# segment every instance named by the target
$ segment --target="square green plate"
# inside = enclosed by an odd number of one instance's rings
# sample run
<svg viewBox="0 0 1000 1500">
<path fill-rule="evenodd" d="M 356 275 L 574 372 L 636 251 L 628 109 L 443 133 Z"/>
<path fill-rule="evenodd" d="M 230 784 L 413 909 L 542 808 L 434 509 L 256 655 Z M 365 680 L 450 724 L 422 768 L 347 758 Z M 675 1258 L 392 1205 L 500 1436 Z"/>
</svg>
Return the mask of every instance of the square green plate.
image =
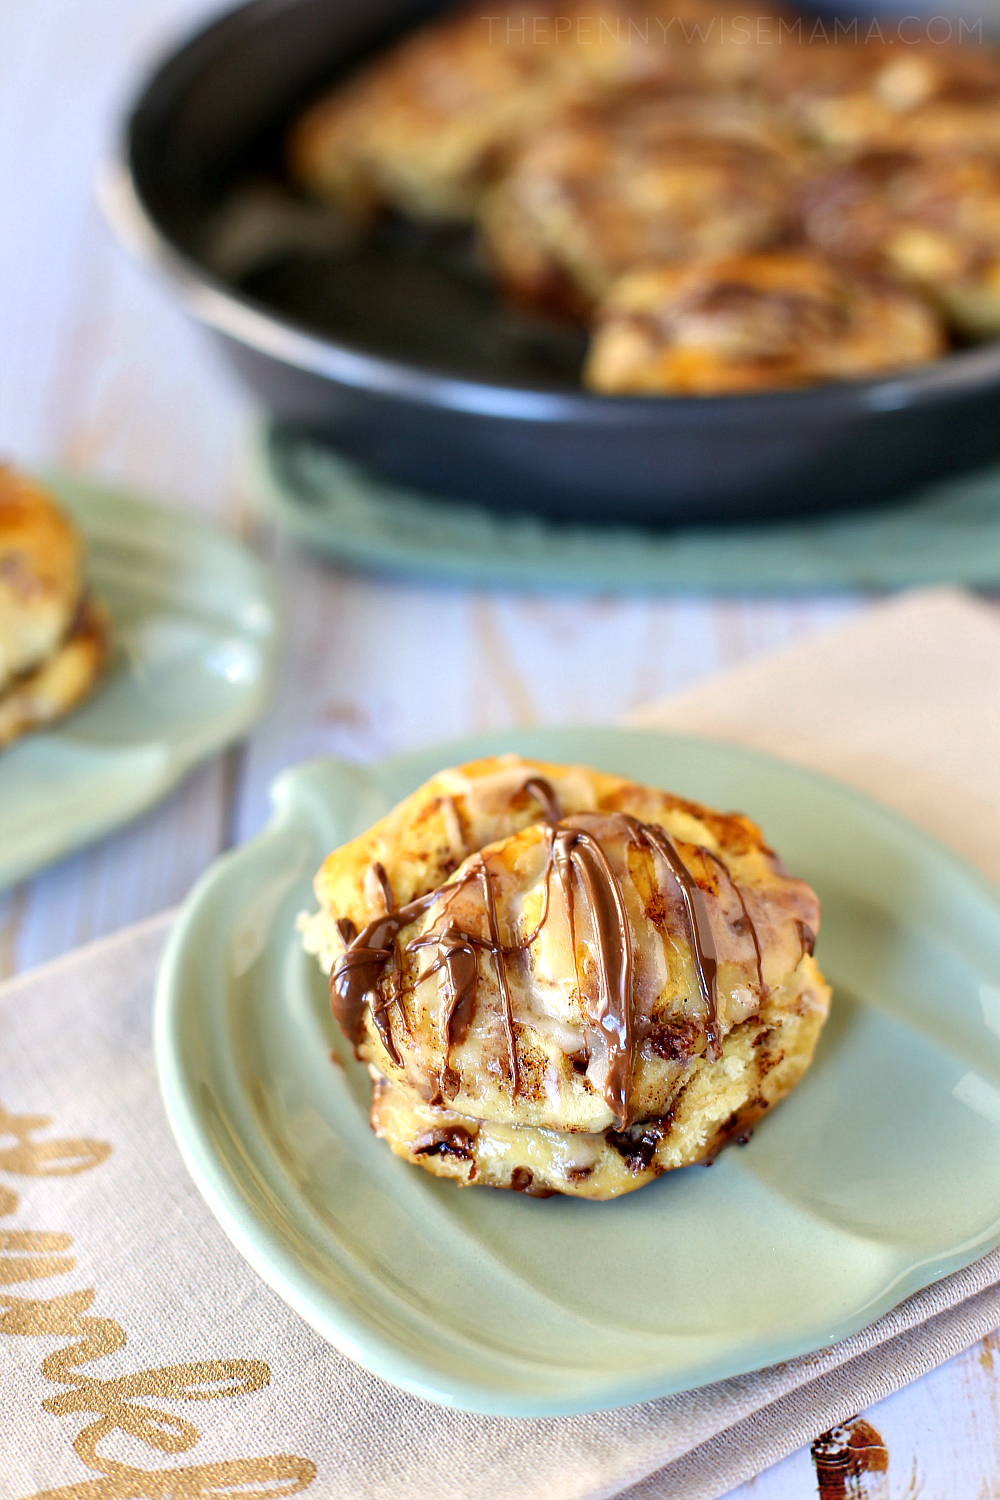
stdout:
<svg viewBox="0 0 1000 1500">
<path fill-rule="evenodd" d="M 0 890 L 129 820 L 165 795 L 197 761 L 243 734 L 260 714 L 270 689 L 278 640 L 276 595 L 267 569 L 234 538 L 188 513 L 157 506 L 60 474 L 43 479 L 86 537 L 88 579 L 112 617 L 113 651 L 107 674 L 81 707 L 47 732 L 28 735 L 0 753 Z"/>
<path fill-rule="evenodd" d="M 260 837 L 215 864 L 183 907 L 161 965 L 155 1027 L 160 1082 L 173 1128 L 192 1175 L 223 1227 L 249 1262 L 324 1338 L 385 1379 L 438 1402 L 489 1413 L 539 1416 L 613 1407 L 692 1387 L 819 1348 L 868 1323 L 920 1287 L 970 1262 L 1000 1240 L 1000 899 L 995 889 L 926 835 L 848 789 L 799 769 L 716 743 L 597 728 L 538 731 L 475 738 L 363 769 L 323 760 L 282 775 L 273 788 L 275 818 Z M 742 1148 L 729 1147 L 710 1170 L 689 1167 L 609 1204 L 458 1188 L 397 1160 L 367 1127 L 368 1078 L 333 1024 L 322 974 L 300 948 L 295 914 L 314 905 L 310 881 L 322 858 L 442 766 L 500 750 L 592 764 L 722 807 L 741 807 L 758 820 L 793 872 L 813 883 L 824 907 L 818 958 L 834 986 L 834 1005 L 811 1071 Z"/>
</svg>

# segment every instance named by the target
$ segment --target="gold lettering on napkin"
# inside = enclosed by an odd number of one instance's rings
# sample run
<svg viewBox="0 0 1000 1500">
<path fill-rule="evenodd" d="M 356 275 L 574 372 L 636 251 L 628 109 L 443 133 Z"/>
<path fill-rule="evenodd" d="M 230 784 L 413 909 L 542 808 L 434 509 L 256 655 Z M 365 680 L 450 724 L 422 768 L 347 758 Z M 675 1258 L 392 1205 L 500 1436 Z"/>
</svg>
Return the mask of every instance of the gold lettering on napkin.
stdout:
<svg viewBox="0 0 1000 1500">
<path fill-rule="evenodd" d="M 98 1452 L 101 1442 L 117 1431 L 161 1453 L 176 1454 L 192 1449 L 201 1434 L 193 1423 L 152 1403 L 207 1401 L 232 1398 L 258 1390 L 270 1382 L 270 1368 L 261 1360 L 223 1359 L 174 1364 L 106 1380 L 76 1368 L 122 1349 L 128 1340 L 125 1330 L 113 1319 L 89 1314 L 97 1292 L 91 1288 L 37 1301 L 0 1292 L 0 1333 L 17 1336 L 65 1338 L 73 1341 L 46 1356 L 40 1370 L 48 1381 L 70 1388 L 42 1400 L 42 1409 L 60 1416 L 82 1413 L 98 1417 L 80 1430 L 72 1446 L 83 1463 L 102 1477 L 35 1494 L 25 1500 L 170 1500 L 215 1500 L 238 1491 L 241 1500 L 278 1500 L 306 1489 L 317 1475 L 314 1463 L 296 1455 L 274 1454 L 180 1468 L 144 1470 Z M 97 1167 L 111 1154 L 110 1143 L 85 1138 L 35 1139 L 52 1124 L 49 1116 L 12 1116 L 0 1106 L 0 1140 L 13 1137 L 16 1145 L 0 1149 L 0 1171 L 27 1176 L 71 1175 Z M 70 1235 L 58 1232 L 0 1228 L 0 1287 L 67 1274 L 76 1264 Z M 19 1203 L 18 1193 L 0 1184 L 0 1218 L 12 1213 Z"/>
<path fill-rule="evenodd" d="M 88 1170 L 102 1163 L 111 1153 L 111 1145 L 105 1141 L 83 1138 L 67 1138 L 36 1141 L 32 1136 L 50 1127 L 51 1116 L 12 1116 L 0 1105 L 0 1137 L 14 1137 L 16 1146 L 0 1150 L 0 1169 L 16 1174 L 34 1176 L 50 1176 L 71 1175 Z"/>
<path fill-rule="evenodd" d="M 34 1280 L 69 1272 L 76 1266 L 75 1257 L 56 1256 L 33 1253 L 14 1259 L 0 1256 L 0 1286 L 7 1285 L 26 1280 Z M 72 1243 L 71 1235 L 30 1231 L 0 1230 L 0 1251 L 25 1252 L 56 1251 L 69 1248 Z"/>
</svg>

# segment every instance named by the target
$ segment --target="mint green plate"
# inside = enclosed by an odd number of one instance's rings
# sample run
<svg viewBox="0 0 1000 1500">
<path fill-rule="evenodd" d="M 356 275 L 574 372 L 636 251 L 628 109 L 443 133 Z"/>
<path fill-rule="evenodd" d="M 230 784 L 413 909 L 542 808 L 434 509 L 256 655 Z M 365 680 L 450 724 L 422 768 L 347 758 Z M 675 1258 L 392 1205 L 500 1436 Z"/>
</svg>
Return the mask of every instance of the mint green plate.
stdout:
<svg viewBox="0 0 1000 1500">
<path fill-rule="evenodd" d="M 966 1265 L 1000 1240 L 1000 896 L 967 866 L 916 829 L 851 791 L 805 771 L 718 743 L 596 728 L 486 735 L 362 769 L 324 760 L 284 774 L 273 786 L 274 820 L 260 837 L 216 863 L 185 902 L 161 964 L 154 1038 L 163 1097 L 183 1155 L 210 1207 L 245 1258 L 324 1338 L 383 1378 L 437 1402 L 494 1414 L 551 1415 L 626 1405 L 790 1358 L 844 1337 L 940 1276 Z M 759 1126 L 749 1145 L 725 1150 L 710 1171 L 689 1167 L 609 1204 L 458 1188 L 397 1160 L 367 1127 L 368 1080 L 332 1021 L 323 979 L 293 930 L 297 912 L 313 905 L 310 878 L 323 857 L 441 766 L 504 748 L 562 761 L 584 761 L 757 817 L 791 869 L 815 884 L 824 908 L 818 957 L 835 986 L 833 1009 L 813 1066 L 797 1090 Z"/>
<path fill-rule="evenodd" d="M 29 735 L 0 753 L 0 888 L 8 886 L 132 818 L 168 792 L 197 761 L 244 733 L 264 707 L 273 673 L 278 636 L 276 597 L 266 568 L 233 538 L 190 514 L 149 504 L 61 474 L 43 477 L 88 540 L 88 578 L 112 615 L 113 652 L 107 676 L 79 709 L 47 732 Z"/>
</svg>

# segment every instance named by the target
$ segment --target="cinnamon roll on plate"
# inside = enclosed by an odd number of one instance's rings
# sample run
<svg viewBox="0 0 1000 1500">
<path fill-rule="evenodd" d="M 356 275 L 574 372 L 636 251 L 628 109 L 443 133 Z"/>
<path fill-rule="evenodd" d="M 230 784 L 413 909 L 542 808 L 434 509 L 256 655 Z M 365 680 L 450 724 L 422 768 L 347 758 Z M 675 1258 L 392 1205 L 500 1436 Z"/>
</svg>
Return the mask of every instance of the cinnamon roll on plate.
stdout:
<svg viewBox="0 0 1000 1500">
<path fill-rule="evenodd" d="M 31 729 L 42 727 L 69 712 L 88 694 L 103 669 L 109 652 L 106 616 L 100 605 L 85 591 L 83 544 L 74 526 L 41 486 L 0 464 L 0 749 Z"/>
<path fill-rule="evenodd" d="M 330 855 L 315 879 L 320 912 L 301 920 L 305 944 L 329 973 L 333 1012 L 372 1074 L 371 1125 L 398 1156 L 456 1182 L 605 1199 L 630 1191 L 672 1168 L 710 1159 L 731 1137 L 742 1135 L 795 1085 L 810 1062 L 831 997 L 813 956 L 820 908 L 809 886 L 787 874 L 753 822 L 584 767 L 555 766 L 505 755 L 441 772 L 365 834 Z"/>
</svg>

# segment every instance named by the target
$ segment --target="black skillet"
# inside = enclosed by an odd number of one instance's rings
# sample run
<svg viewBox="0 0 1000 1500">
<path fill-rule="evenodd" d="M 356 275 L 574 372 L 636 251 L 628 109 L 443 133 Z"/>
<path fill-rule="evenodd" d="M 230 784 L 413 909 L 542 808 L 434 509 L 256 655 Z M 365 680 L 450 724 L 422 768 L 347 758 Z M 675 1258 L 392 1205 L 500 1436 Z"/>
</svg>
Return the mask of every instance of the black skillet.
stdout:
<svg viewBox="0 0 1000 1500">
<path fill-rule="evenodd" d="M 255 0 L 210 25 L 168 58 L 143 89 L 125 125 L 119 162 L 105 182 L 104 203 L 121 236 L 165 271 L 194 315 L 218 338 L 248 384 L 277 416 L 321 435 L 380 474 L 434 493 L 568 518 L 653 524 L 736 521 L 867 505 L 1000 457 L 1000 343 L 956 351 L 932 364 L 886 379 L 725 398 L 611 398 L 587 394 L 578 383 L 583 336 L 507 309 L 492 291 L 465 240 L 388 224 L 362 245 L 345 238 L 332 216 L 295 199 L 281 183 L 281 142 L 288 122 L 326 83 L 440 7 L 420 0 Z"/>
</svg>

